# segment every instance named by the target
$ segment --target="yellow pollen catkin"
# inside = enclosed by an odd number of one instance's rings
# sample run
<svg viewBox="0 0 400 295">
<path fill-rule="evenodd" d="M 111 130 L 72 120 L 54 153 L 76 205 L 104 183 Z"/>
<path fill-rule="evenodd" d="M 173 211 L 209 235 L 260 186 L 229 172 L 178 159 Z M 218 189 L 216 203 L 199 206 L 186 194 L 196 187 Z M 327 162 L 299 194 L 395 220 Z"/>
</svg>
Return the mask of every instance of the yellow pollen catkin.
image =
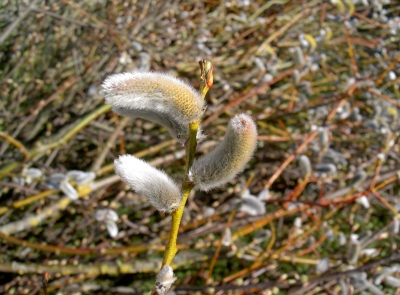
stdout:
<svg viewBox="0 0 400 295">
<path fill-rule="evenodd" d="M 112 105 L 114 111 L 120 115 L 149 120 L 159 124 L 167 128 L 171 135 L 184 144 L 189 134 L 189 123 L 195 121 L 201 117 L 205 108 L 204 102 L 199 93 L 194 89 L 182 81 L 172 76 L 162 73 L 140 72 L 132 72 L 112 75 L 106 79 L 102 85 L 102 93 L 105 97 L 106 103 Z"/>
</svg>

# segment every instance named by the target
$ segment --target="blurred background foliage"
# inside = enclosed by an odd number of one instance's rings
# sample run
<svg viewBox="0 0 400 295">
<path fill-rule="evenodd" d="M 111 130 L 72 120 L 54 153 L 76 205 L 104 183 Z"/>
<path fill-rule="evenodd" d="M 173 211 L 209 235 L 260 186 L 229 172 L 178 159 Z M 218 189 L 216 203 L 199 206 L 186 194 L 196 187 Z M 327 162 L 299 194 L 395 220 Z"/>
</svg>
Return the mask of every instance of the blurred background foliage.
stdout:
<svg viewBox="0 0 400 295">
<path fill-rule="evenodd" d="M 242 111 L 254 117 L 259 129 L 259 148 L 243 173 L 227 185 L 209 193 L 195 192 L 190 196 L 178 242 L 180 249 L 175 261 L 177 279 L 174 294 L 264 294 L 400 294 L 399 199 L 400 150 L 399 146 L 400 2 L 379 0 L 293 1 L 284 0 L 262 1 L 237 0 L 213 1 L 31 0 L 3 0 L 0 6 L 0 292 L 6 294 L 35 294 L 46 291 L 50 294 L 144 294 L 151 290 L 162 256 L 170 217 L 156 212 L 147 202 L 128 189 L 114 174 L 112 162 L 120 154 L 134 154 L 163 169 L 179 182 L 182 178 L 184 150 L 165 130 L 150 122 L 120 118 L 112 113 L 99 94 L 99 88 L 106 75 L 127 71 L 144 70 L 168 72 L 199 88 L 199 60 L 206 58 L 214 64 L 214 84 L 207 97 L 208 106 L 202 125 L 208 137 L 199 147 L 199 155 L 212 149 L 223 137 L 229 118 Z"/>
</svg>

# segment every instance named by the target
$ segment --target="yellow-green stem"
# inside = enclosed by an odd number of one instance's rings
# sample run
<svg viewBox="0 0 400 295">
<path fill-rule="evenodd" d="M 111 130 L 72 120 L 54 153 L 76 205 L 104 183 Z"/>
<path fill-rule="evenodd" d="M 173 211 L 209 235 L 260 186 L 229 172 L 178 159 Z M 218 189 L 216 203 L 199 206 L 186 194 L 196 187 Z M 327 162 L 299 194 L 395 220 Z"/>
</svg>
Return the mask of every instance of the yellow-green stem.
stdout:
<svg viewBox="0 0 400 295">
<path fill-rule="evenodd" d="M 183 199 L 180 206 L 177 211 L 172 213 L 172 222 L 170 234 L 168 243 L 165 252 L 162 266 L 171 265 L 172 262 L 178 250 L 177 247 L 177 240 L 179 229 L 180 224 L 184 210 L 187 199 L 193 186 L 187 183 L 182 194 L 183 194 Z"/>
<path fill-rule="evenodd" d="M 173 262 L 172 261 L 178 250 L 176 245 L 179 228 L 186 202 L 191 190 L 195 185 L 189 181 L 188 177 L 189 170 L 193 162 L 196 149 L 197 145 L 196 137 L 199 124 L 199 121 L 189 124 L 190 130 L 190 134 L 187 146 L 187 158 L 185 170 L 185 177 L 182 186 L 182 201 L 178 210 L 172 213 L 172 222 L 170 234 L 168 243 L 165 252 L 162 266 L 169 265 Z"/>
<path fill-rule="evenodd" d="M 177 240 L 180 224 L 186 203 L 187 200 L 192 188 L 194 187 L 194 183 L 191 182 L 189 178 L 189 172 L 194 160 L 194 158 L 197 146 L 197 134 L 200 120 L 198 120 L 189 124 L 189 128 L 190 132 L 188 141 L 186 147 L 186 157 L 185 174 L 182 186 L 182 201 L 178 210 L 172 213 L 172 220 L 171 229 L 167 246 L 165 252 L 162 266 L 169 265 L 171 264 L 178 250 L 177 247 Z M 204 100 L 207 93 L 213 82 L 213 68 L 212 63 L 206 60 L 199 61 L 201 71 L 200 82 L 200 93 L 203 100 Z"/>
<path fill-rule="evenodd" d="M 194 183 L 190 181 L 189 174 L 190 169 L 193 163 L 197 145 L 197 134 L 200 122 L 198 119 L 197 121 L 189 123 L 189 129 L 190 131 L 189 138 L 186 144 L 186 157 L 185 174 L 182 186 L 182 201 L 178 209 L 172 213 L 172 217 L 171 228 L 168 243 L 165 250 L 162 266 L 171 265 L 172 262 L 178 250 L 177 247 L 177 240 L 180 224 L 186 203 L 187 200 L 191 191 L 194 186 Z M 200 93 L 203 100 L 204 100 L 207 93 L 213 82 L 213 65 L 208 60 L 203 60 L 199 62 L 201 71 L 200 82 Z M 156 289 L 154 288 L 151 294 L 156 295 L 157 293 Z"/>
</svg>

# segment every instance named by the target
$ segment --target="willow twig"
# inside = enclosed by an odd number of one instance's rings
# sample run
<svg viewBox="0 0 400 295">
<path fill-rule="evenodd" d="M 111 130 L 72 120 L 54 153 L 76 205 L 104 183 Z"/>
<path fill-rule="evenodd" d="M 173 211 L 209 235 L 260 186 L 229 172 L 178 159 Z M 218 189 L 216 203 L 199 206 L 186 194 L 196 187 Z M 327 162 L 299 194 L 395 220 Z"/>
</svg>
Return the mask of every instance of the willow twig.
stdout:
<svg viewBox="0 0 400 295">
<path fill-rule="evenodd" d="M 0 137 L 4 138 L 6 140 L 11 144 L 21 151 L 21 152 L 24 156 L 23 162 L 27 161 L 29 158 L 29 152 L 25 146 L 19 141 L 8 134 L 4 132 L 0 131 Z"/>
<path fill-rule="evenodd" d="M 4 42 L 12 32 L 15 28 L 17 28 L 20 23 L 24 20 L 35 6 L 38 1 L 39 0 L 33 0 L 25 10 L 10 24 L 5 28 L 0 36 L 0 44 L 3 44 Z"/>
<path fill-rule="evenodd" d="M 36 147 L 29 151 L 29 159 L 39 154 L 44 153 L 57 147 L 65 145 L 69 141 L 79 132 L 83 129 L 93 120 L 94 120 L 111 109 L 111 105 L 102 105 L 97 109 L 87 115 L 81 120 L 68 132 L 60 139 L 44 145 Z M 0 170 L 0 179 L 17 168 L 23 163 L 20 162 L 13 162 L 3 166 Z"/>
<path fill-rule="evenodd" d="M 120 134 L 125 126 L 130 122 L 130 118 L 124 117 L 119 124 L 112 135 L 110 136 L 105 145 L 102 151 L 95 161 L 94 161 L 90 170 L 97 174 L 99 174 L 98 173 L 105 158 L 111 147 L 112 148 L 113 147 L 117 138 Z"/>
<path fill-rule="evenodd" d="M 102 263 L 71 265 L 73 264 L 63 265 L 49 265 L 34 263 L 21 263 L 16 261 L 9 263 L 0 263 L 0 271 L 2 272 L 23 274 L 24 273 L 44 273 L 46 272 L 55 274 L 56 273 L 61 274 L 65 276 L 77 274 L 89 274 L 95 276 L 102 275 L 117 276 L 123 274 L 146 273 L 157 272 L 160 264 L 160 260 L 135 260 L 134 262 L 128 263 L 119 262 L 111 263 Z M 175 264 L 176 267 L 181 266 L 200 261 L 205 261 L 210 258 L 206 255 L 193 255 L 188 253 L 180 255 Z"/>
<path fill-rule="evenodd" d="M 186 202 L 191 190 L 195 186 L 190 180 L 188 176 L 191 167 L 193 162 L 196 150 L 197 144 L 197 139 L 196 139 L 198 127 L 200 122 L 197 121 L 189 124 L 190 133 L 186 151 L 186 157 L 185 174 L 182 186 L 182 191 L 183 199 L 180 206 L 177 211 L 172 213 L 172 222 L 170 234 L 169 239 L 164 256 L 163 262 L 162 266 L 169 265 L 171 264 L 174 257 L 177 252 L 176 244 L 179 228 L 183 213 Z M 208 92 L 209 87 L 207 84 L 207 79 L 212 76 L 212 64 L 204 60 L 200 62 L 201 73 L 200 84 L 201 82 L 200 90 L 203 100 Z"/>
<path fill-rule="evenodd" d="M 194 160 L 195 152 L 196 154 L 197 141 L 196 137 L 200 121 L 189 123 L 189 128 L 190 132 L 186 150 L 186 157 L 185 174 L 182 186 L 182 201 L 178 209 L 172 213 L 172 223 L 169 238 L 164 255 L 162 266 L 170 265 L 178 250 L 176 245 L 178 236 L 179 228 L 184 210 L 186 202 L 189 196 L 190 192 L 194 185 L 189 178 L 189 172 Z M 200 92 L 203 99 L 204 100 L 207 93 L 213 82 L 213 67 L 211 63 L 205 59 L 199 62 L 201 71 L 200 82 Z M 157 293 L 156 289 L 154 288 L 151 295 L 156 295 Z"/>
<path fill-rule="evenodd" d="M 288 158 L 285 161 L 271 177 L 268 181 L 264 187 L 264 189 L 269 189 L 270 187 L 279 176 L 290 163 L 294 160 L 296 155 L 302 152 L 303 149 L 318 135 L 318 131 L 313 131 L 308 137 Z"/>
</svg>

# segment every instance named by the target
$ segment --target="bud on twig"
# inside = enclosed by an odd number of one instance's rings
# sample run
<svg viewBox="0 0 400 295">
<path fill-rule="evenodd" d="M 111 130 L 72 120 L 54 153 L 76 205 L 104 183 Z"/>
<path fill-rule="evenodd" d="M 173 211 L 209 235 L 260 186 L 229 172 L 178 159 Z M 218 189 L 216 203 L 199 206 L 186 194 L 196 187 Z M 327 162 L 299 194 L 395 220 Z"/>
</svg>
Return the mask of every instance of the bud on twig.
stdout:
<svg viewBox="0 0 400 295">
<path fill-rule="evenodd" d="M 299 159 L 300 171 L 301 169 L 302 174 L 302 178 L 304 179 L 309 178 L 312 172 L 311 163 L 309 157 L 305 155 L 301 155 Z"/>
<path fill-rule="evenodd" d="M 289 48 L 289 50 L 293 55 L 295 64 L 300 65 L 301 65 L 305 64 L 304 55 L 304 53 L 300 47 L 296 46 L 297 47 L 293 47 Z"/>
<path fill-rule="evenodd" d="M 354 176 L 351 180 L 351 187 L 354 188 L 358 188 L 365 180 L 367 176 L 367 173 L 363 170 L 361 169 L 357 171 Z"/>
<path fill-rule="evenodd" d="M 337 168 L 335 164 L 331 163 L 320 163 L 322 164 L 317 164 L 315 167 L 315 172 L 317 177 L 332 177 L 336 176 L 337 172 Z"/>
<path fill-rule="evenodd" d="M 117 222 L 119 218 L 117 213 L 113 210 L 109 209 L 100 209 L 95 212 L 95 219 L 100 222 L 104 222 L 108 232 L 112 238 L 115 238 L 118 234 L 118 227 L 116 223 Z"/>
<path fill-rule="evenodd" d="M 256 147 L 257 137 L 257 131 L 256 126 L 251 117 L 245 114 L 240 114 L 231 119 L 228 126 L 226 134 L 222 143 L 210 153 L 195 161 L 191 170 L 191 175 L 195 184 L 202 190 L 207 191 L 224 184 L 236 176 L 235 175 L 243 170 L 245 165 L 251 157 Z"/>
<path fill-rule="evenodd" d="M 213 83 L 213 66 L 211 62 L 205 59 L 204 59 L 200 61 L 199 60 L 200 70 L 201 68 L 200 87 L 200 93 L 204 99 L 205 96 L 209 89 L 210 88 L 212 87 Z"/>
<path fill-rule="evenodd" d="M 295 85 L 298 85 L 300 83 L 300 79 L 301 79 L 299 70 L 295 69 L 292 73 L 292 78 Z"/>
<path fill-rule="evenodd" d="M 326 127 L 320 127 L 319 129 L 318 138 L 319 136 L 319 141 L 321 148 L 323 151 L 328 147 L 329 143 L 329 129 Z"/>
<path fill-rule="evenodd" d="M 130 155 L 123 155 L 114 161 L 115 172 L 134 190 L 139 194 L 147 198 L 149 201 L 157 210 L 170 213 L 178 208 L 182 200 L 182 197 L 179 189 L 173 180 L 168 175 L 145 162 L 137 158 Z"/>
<path fill-rule="evenodd" d="M 250 194 L 249 190 L 247 188 L 246 190 L 242 196 L 242 202 L 238 210 L 242 212 L 244 212 L 252 216 L 262 215 L 266 213 L 266 211 L 265 204 L 258 198 Z"/>
<path fill-rule="evenodd" d="M 120 115 L 130 117 L 146 119 L 157 123 L 167 128 L 171 135 L 182 143 L 186 141 L 189 136 L 189 129 L 188 124 L 200 118 L 204 111 L 204 102 L 198 92 L 182 81 L 172 76 L 162 73 L 140 72 L 132 72 L 112 75 L 107 78 L 102 85 L 107 104 L 112 105 L 114 111 Z"/>
<path fill-rule="evenodd" d="M 349 246 L 348 255 L 347 259 L 349 264 L 356 264 L 358 260 L 361 250 L 361 244 L 359 241 L 357 236 L 353 235 L 351 237 L 351 241 Z"/>
<path fill-rule="evenodd" d="M 158 295 L 166 295 L 172 285 L 176 280 L 176 278 L 174 275 L 172 267 L 168 265 L 164 266 L 163 266 L 157 275 L 156 278 L 155 288 Z"/>
</svg>

